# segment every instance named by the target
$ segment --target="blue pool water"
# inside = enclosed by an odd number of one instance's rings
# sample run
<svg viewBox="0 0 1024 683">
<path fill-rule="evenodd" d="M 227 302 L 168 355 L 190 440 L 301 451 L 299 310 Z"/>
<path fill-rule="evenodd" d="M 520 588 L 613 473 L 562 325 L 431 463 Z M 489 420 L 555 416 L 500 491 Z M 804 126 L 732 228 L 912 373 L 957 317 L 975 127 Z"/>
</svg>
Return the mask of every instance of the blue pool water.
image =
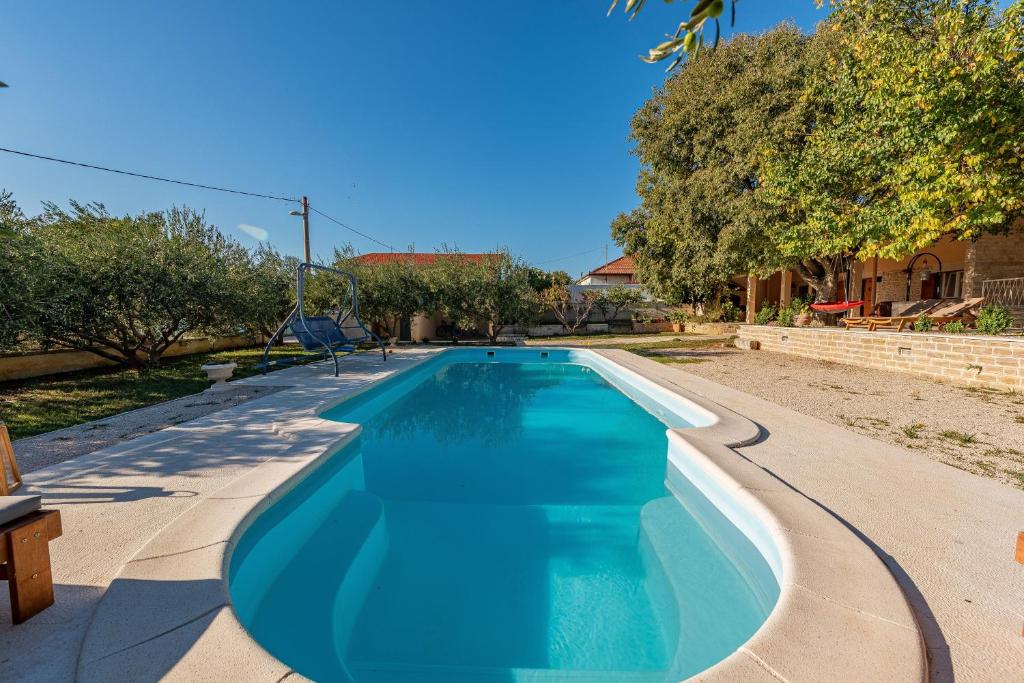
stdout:
<svg viewBox="0 0 1024 683">
<path fill-rule="evenodd" d="M 779 587 L 761 554 L 683 477 L 666 468 L 666 423 L 682 426 L 678 411 L 660 420 L 606 380 L 594 367 L 530 355 L 528 362 L 497 362 L 480 354 L 449 353 L 324 413 L 325 418 L 363 424 L 362 434 L 265 513 L 244 534 L 232 559 L 230 589 L 240 620 L 263 646 L 298 672 L 317 680 L 387 681 L 677 680 L 700 671 L 730 654 L 759 628 L 775 603 Z M 528 357 L 504 354 L 514 361 Z"/>
</svg>

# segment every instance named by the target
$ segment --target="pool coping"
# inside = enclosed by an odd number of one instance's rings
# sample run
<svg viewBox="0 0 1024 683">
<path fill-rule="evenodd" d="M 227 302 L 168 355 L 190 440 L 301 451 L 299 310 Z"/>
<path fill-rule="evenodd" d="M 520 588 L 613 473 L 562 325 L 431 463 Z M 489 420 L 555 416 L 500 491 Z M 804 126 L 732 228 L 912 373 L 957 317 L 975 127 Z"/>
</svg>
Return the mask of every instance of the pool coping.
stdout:
<svg viewBox="0 0 1024 683">
<path fill-rule="evenodd" d="M 922 681 L 928 678 L 924 642 L 909 603 L 888 569 L 869 547 L 826 510 L 733 449 L 762 439 L 761 429 L 751 420 L 672 384 L 659 375 L 663 366 L 625 350 L 588 350 L 712 412 L 718 419 L 711 426 L 669 430 L 670 463 L 680 469 L 696 467 L 765 526 L 778 550 L 784 578 L 776 608 L 754 636 L 727 658 L 693 678 L 712 681 L 782 681 L 824 678 Z M 91 621 L 79 656 L 77 678 L 82 681 L 199 679 L 263 681 L 306 680 L 253 641 L 234 615 L 226 579 L 234 543 L 258 516 L 358 434 L 359 426 L 319 418 L 320 412 L 377 385 L 375 380 L 356 390 L 312 397 L 308 406 L 282 411 L 274 421 L 273 436 L 283 447 L 279 456 L 267 460 L 181 514 L 145 545 L 123 568 L 102 599 Z M 387 376 L 404 374 L 437 355 L 430 353 Z"/>
</svg>

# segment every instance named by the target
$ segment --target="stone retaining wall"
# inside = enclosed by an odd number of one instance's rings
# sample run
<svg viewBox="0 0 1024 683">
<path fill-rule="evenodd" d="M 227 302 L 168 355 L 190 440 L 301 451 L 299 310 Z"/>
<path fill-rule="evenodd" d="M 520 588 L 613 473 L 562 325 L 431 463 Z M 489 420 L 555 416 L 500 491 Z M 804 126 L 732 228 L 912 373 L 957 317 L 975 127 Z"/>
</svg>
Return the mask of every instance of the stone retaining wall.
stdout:
<svg viewBox="0 0 1024 683">
<path fill-rule="evenodd" d="M 685 322 L 684 331 L 689 334 L 707 335 L 711 335 L 715 336 L 736 334 L 740 326 L 740 323 L 705 323 Z"/>
<path fill-rule="evenodd" d="M 797 328 L 745 325 L 739 329 L 739 339 L 759 341 L 761 349 L 862 367 L 908 373 L 971 386 L 981 386 L 999 389 L 1024 389 L 1024 337 L 991 337 L 968 335 L 851 331 L 839 329 Z"/>
<path fill-rule="evenodd" d="M 0 354 L 0 382 L 112 366 L 116 364 L 90 352 L 69 350 L 52 350 L 33 353 L 9 354 Z M 241 336 L 214 338 L 185 339 L 175 343 L 162 356 L 171 357 L 246 347 L 265 342 L 260 340 Z"/>
</svg>

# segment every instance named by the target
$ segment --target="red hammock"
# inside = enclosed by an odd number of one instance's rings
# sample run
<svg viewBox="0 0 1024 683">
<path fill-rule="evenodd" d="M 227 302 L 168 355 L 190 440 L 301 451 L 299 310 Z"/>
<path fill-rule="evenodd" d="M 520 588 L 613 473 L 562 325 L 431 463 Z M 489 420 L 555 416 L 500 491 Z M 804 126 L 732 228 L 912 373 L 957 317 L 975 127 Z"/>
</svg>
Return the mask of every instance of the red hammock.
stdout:
<svg viewBox="0 0 1024 683">
<path fill-rule="evenodd" d="M 845 311 L 863 306 L 865 302 L 862 299 L 857 301 L 846 301 L 822 303 L 816 303 L 809 305 L 814 310 L 832 313 Z"/>
</svg>

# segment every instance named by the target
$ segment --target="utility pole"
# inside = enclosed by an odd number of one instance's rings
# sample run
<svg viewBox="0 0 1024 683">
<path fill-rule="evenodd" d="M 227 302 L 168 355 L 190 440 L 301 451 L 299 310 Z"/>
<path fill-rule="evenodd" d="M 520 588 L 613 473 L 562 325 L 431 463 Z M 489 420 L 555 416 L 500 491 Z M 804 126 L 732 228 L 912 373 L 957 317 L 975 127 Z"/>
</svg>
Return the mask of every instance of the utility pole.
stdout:
<svg viewBox="0 0 1024 683">
<path fill-rule="evenodd" d="M 309 230 L 309 205 L 307 196 L 303 195 L 301 199 L 302 207 L 303 231 L 304 251 L 305 262 L 311 262 Z"/>
<path fill-rule="evenodd" d="M 311 262 L 309 231 L 309 205 L 307 196 L 303 195 L 301 198 L 302 211 L 293 210 L 288 213 L 292 216 L 301 216 L 303 220 L 304 261 L 307 263 Z"/>
<path fill-rule="evenodd" d="M 604 259 L 606 265 L 608 262 L 608 246 L 606 243 L 604 246 Z"/>
</svg>

